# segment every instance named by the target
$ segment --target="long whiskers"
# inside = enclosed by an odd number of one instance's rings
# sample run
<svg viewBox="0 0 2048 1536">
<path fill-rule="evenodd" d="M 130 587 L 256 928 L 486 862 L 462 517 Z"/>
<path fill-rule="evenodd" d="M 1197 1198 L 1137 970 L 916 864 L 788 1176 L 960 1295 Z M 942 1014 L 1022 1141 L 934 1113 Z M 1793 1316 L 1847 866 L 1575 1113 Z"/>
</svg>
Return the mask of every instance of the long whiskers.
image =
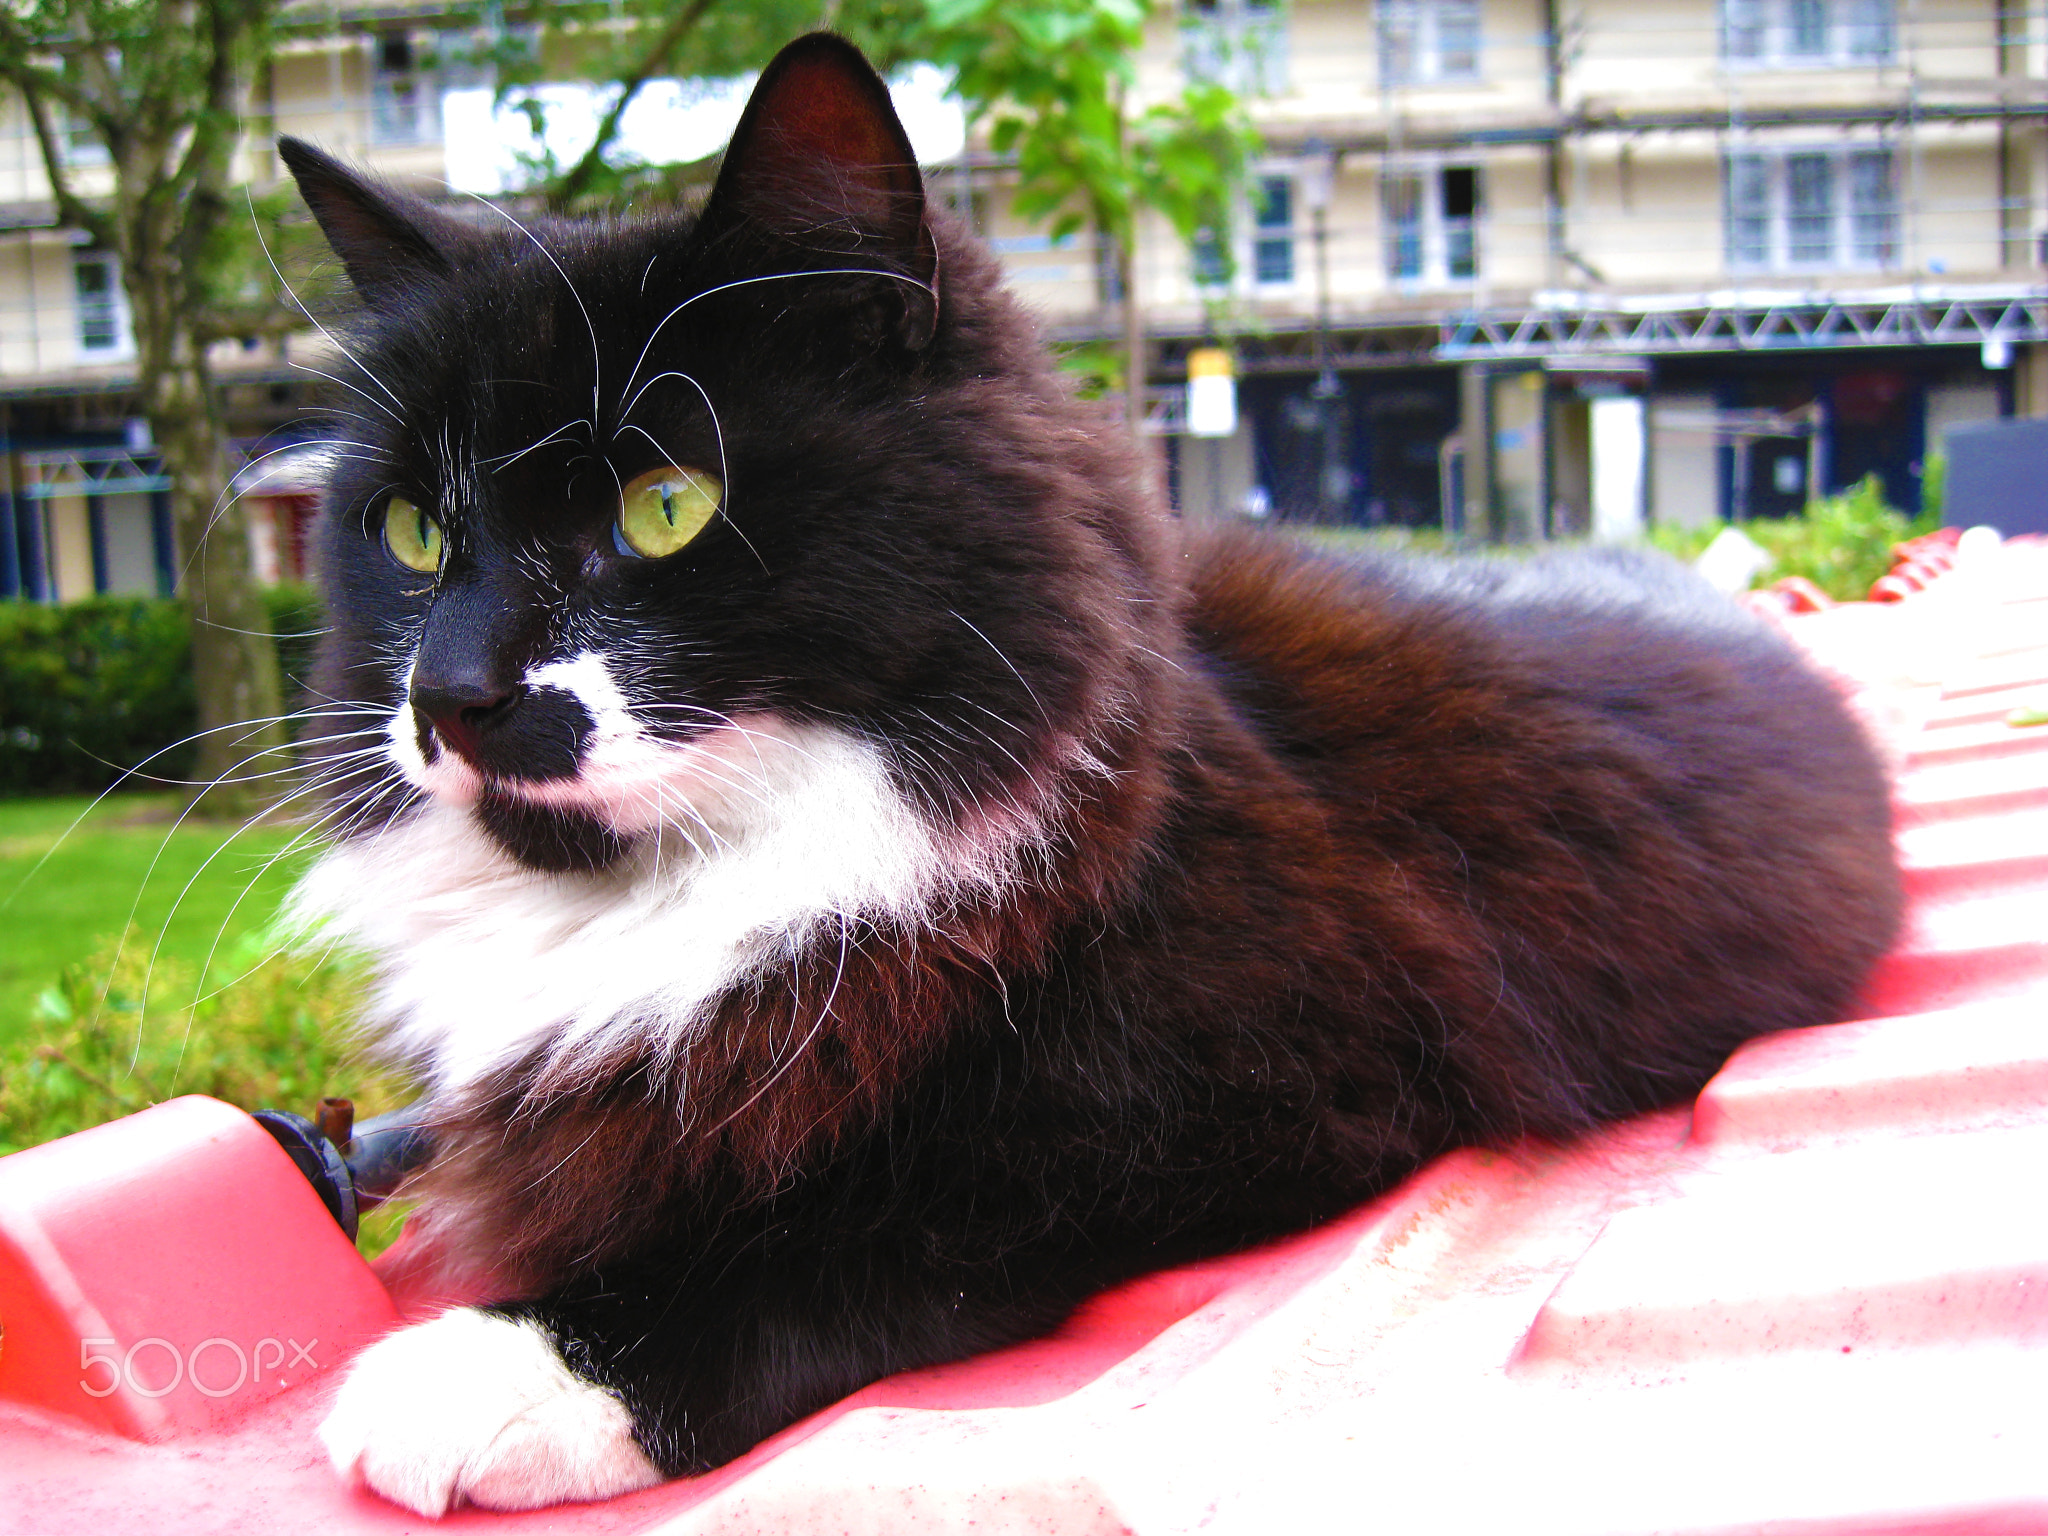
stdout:
<svg viewBox="0 0 2048 1536">
<path fill-rule="evenodd" d="M 561 438 L 565 434 L 586 424 L 579 420 L 565 423 L 534 442 L 510 454 L 478 458 L 477 463 L 490 468 L 492 473 L 501 473 L 526 455 Z"/>
<path fill-rule="evenodd" d="M 232 977 L 208 992 L 205 984 L 236 913 L 265 877 L 283 861 L 302 852 L 315 839 L 345 823 L 361 805 L 384 792 L 385 786 L 372 784 L 356 791 L 308 822 L 280 848 L 263 860 L 239 891 L 218 926 L 197 974 L 194 994 L 188 1009 L 186 1024 L 168 1087 L 175 1088 L 189 1042 L 192 1025 L 201 1005 L 231 988 L 244 977 Z M 254 971 L 292 948 L 289 942 L 275 946 L 248 970 Z M 310 793 L 322 787 L 318 782 L 306 786 L 299 794 Z M 138 1052 L 142 1020 L 138 1018 Z"/>
<path fill-rule="evenodd" d="M 555 269 L 585 320 L 593 352 L 593 396 L 590 423 L 591 437 L 595 439 L 600 408 L 602 363 L 598 336 L 592 317 L 579 292 L 560 263 L 531 229 L 496 204 L 474 192 L 465 192 L 474 200 L 507 222 L 531 243 Z"/>
<path fill-rule="evenodd" d="M 254 210 L 252 193 L 245 187 L 245 198 L 259 245 L 282 290 L 293 304 L 332 345 L 385 393 L 399 413 L 392 416 L 395 421 L 401 421 L 404 410 L 403 402 L 313 314 L 285 278 L 270 249 Z"/>
<path fill-rule="evenodd" d="M 151 951 L 138 1001 L 137 1029 L 130 1068 L 139 1057 L 151 981 L 172 921 L 201 875 L 241 835 L 274 813 L 277 807 L 307 792 L 303 789 L 273 804 L 268 804 L 247 819 L 201 862 L 174 899 Z M 117 964 L 147 886 L 177 833 L 202 802 L 195 797 L 167 831 L 145 871 L 122 928 L 123 939 L 117 943 L 113 964 Z M 266 747 L 230 766 L 230 773 L 278 749 Z M 105 1006 L 107 987 L 102 987 L 100 1005 Z M 113 980 L 111 965 L 107 984 Z"/>
<path fill-rule="evenodd" d="M 814 1022 L 802 1041 L 784 1055 L 780 1062 L 745 1101 L 719 1121 L 707 1134 L 716 1135 L 756 1103 L 795 1066 L 823 1029 L 829 1019 L 847 964 L 851 942 L 850 923 L 842 917 L 840 924 L 840 948 L 832 984 Z"/>
<path fill-rule="evenodd" d="M 150 778 L 144 771 L 146 765 L 206 736 L 233 731 L 244 733 L 237 740 L 247 740 L 250 732 L 275 723 L 284 723 L 329 712 L 325 708 L 292 712 L 254 722 L 238 721 L 191 733 L 154 751 L 132 767 L 125 769 L 74 818 L 0 902 L 0 912 L 4 912 L 20 892 L 42 869 L 69 837 L 107 798 L 132 780 Z M 280 753 L 288 749 L 271 747 L 266 752 Z"/>
<path fill-rule="evenodd" d="M 902 282 L 930 293 L 929 286 L 903 274 L 880 269 L 822 269 L 809 271 L 775 274 L 740 279 L 717 285 L 693 295 L 674 307 L 651 330 L 620 392 L 624 397 L 631 391 L 655 339 L 670 321 L 697 302 L 731 290 L 756 285 L 802 278 L 840 276 L 871 276 Z"/>
<path fill-rule="evenodd" d="M 1050 725 L 1050 717 L 1029 682 L 1005 653 L 977 627 L 957 612 L 947 609 L 948 615 L 964 626 L 993 651 L 1018 681 L 1045 722 Z"/>
</svg>

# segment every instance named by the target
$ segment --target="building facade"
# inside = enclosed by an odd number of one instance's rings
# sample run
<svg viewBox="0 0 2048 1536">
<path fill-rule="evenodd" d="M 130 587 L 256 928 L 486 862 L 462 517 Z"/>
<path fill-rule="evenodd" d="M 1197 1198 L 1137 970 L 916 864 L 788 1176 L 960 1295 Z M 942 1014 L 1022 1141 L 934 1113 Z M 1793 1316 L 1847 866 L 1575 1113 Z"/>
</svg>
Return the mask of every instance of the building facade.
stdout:
<svg viewBox="0 0 2048 1536">
<path fill-rule="evenodd" d="M 1187 0 L 1154 22 L 1139 73 L 1141 103 L 1193 77 L 1225 78 L 1248 97 L 1263 141 L 1234 224 L 1189 247 L 1156 218 L 1142 222 L 1133 284 L 1149 354 L 1148 403 L 1175 501 L 1188 516 L 1267 516 L 1525 539 L 1785 513 L 1874 472 L 1907 508 L 1946 427 L 1999 415 L 2048 413 L 2048 19 L 2019 7 L 1963 0 Z M 0 595 L 171 590 L 180 567 L 146 430 L 131 414 L 132 352 L 114 259 L 57 225 L 26 118 L 9 101 L 0 122 Z M 297 133 L 431 194 L 445 195 L 441 50 L 429 20 L 368 12 L 282 51 L 255 88 L 240 173 L 259 187 L 280 177 L 269 135 Z M 263 574 L 293 574 L 316 488 L 321 338 L 312 332 L 218 348 L 231 423 L 251 462 L 236 487 L 256 508 L 251 557 Z M 1056 342 L 1115 342 L 1126 323 L 1110 262 L 1086 234 L 1055 242 L 1011 216 L 1009 169 L 971 144 L 931 182 L 972 214 Z M 1229 436 L 1191 436 L 1181 404 L 1189 352 L 1221 344 L 1235 357 L 1238 412 Z M 71 134 L 80 184 L 93 190 L 94 145 Z"/>
<path fill-rule="evenodd" d="M 1154 388 L 1175 382 L 1191 347 L 1223 341 L 1238 357 L 1242 422 L 1227 440 L 1169 436 L 1177 497 L 1190 514 L 1260 511 L 1333 522 L 1433 526 L 1514 539 L 1782 514 L 1875 472 L 1895 505 L 1917 507 L 1920 478 L 1948 426 L 1999 415 L 2048 413 L 2048 135 L 2048 27 L 2038 12 L 1956 0 L 1302 0 L 1284 9 L 1254 0 L 1192 0 L 1172 27 L 1158 27 L 1145 66 L 1154 91 L 1190 72 L 1220 72 L 1250 94 L 1265 146 L 1232 239 L 1236 261 L 1229 282 L 1156 223 L 1141 236 L 1139 298 L 1156 341 Z M 1112 337 L 1120 321 L 1061 252 L 1012 262 L 1059 336 Z"/>
</svg>

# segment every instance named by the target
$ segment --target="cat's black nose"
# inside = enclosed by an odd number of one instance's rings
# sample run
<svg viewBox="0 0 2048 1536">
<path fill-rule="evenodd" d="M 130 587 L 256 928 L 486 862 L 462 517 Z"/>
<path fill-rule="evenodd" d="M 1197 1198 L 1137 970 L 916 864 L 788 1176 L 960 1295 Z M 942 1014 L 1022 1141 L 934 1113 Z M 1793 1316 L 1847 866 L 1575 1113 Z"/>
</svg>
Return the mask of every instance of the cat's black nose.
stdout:
<svg viewBox="0 0 2048 1536">
<path fill-rule="evenodd" d="M 438 742 L 473 763 L 482 766 L 484 734 L 502 725 L 516 709 L 526 690 L 520 685 L 504 686 L 490 680 L 464 678 L 434 679 L 415 677 L 409 696 L 414 712 L 428 725 Z"/>
<path fill-rule="evenodd" d="M 491 779 L 540 781 L 575 777 L 595 724 L 590 713 L 572 692 L 553 686 L 533 687 L 459 674 L 447 678 L 431 671 L 416 671 L 409 697 L 419 727 L 421 754 L 432 761 L 441 749 L 454 752 Z"/>
</svg>

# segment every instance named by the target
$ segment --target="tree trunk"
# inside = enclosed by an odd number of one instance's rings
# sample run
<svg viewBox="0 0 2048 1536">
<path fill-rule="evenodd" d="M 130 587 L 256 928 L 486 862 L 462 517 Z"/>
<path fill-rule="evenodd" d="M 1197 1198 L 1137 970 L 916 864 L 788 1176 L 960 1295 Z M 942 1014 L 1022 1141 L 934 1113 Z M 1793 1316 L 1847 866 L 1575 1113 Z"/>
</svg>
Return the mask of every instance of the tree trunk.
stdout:
<svg viewBox="0 0 2048 1536">
<path fill-rule="evenodd" d="M 1130 237 L 1117 242 L 1117 262 L 1123 297 L 1123 312 L 1126 425 L 1134 441 L 1142 441 L 1142 427 L 1145 417 L 1145 396 L 1148 374 L 1146 342 L 1141 304 L 1137 284 L 1138 277 L 1135 248 L 1137 218 L 1133 216 Z"/>
<path fill-rule="evenodd" d="M 251 566 L 247 514 L 229 495 L 224 415 L 198 331 L 216 304 L 212 281 L 220 276 L 221 235 L 233 213 L 226 193 L 240 129 L 241 69 L 267 43 L 271 0 L 174 0 L 126 11 L 53 0 L 48 6 L 0 9 L 0 65 L 28 107 L 36 143 L 61 219 L 119 255 L 138 355 L 136 394 L 169 477 L 179 590 L 190 611 L 198 733 L 193 808 L 210 815 L 246 817 L 276 800 L 288 762 L 274 639 Z M 89 121 L 113 162 L 112 198 L 79 196 L 52 123 L 59 108 Z M 93 41 L 108 20 L 117 23 L 114 34 Z"/>
<path fill-rule="evenodd" d="M 252 571 L 247 510 L 228 490 L 227 444 L 218 395 L 202 352 L 184 339 L 157 338 L 155 367 L 145 366 L 140 382 L 143 406 L 168 476 L 180 571 L 179 588 L 191 614 L 198 737 L 192 800 L 201 815 L 246 818 L 278 800 L 288 763 L 288 737 L 280 717 L 280 678 L 268 613 Z"/>
</svg>

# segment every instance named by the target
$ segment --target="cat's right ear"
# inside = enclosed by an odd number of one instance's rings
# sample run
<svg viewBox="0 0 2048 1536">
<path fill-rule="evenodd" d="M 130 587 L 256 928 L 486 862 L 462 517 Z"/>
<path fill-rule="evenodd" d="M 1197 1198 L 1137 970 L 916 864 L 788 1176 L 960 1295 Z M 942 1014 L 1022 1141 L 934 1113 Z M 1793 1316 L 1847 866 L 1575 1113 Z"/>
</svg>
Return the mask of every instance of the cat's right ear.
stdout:
<svg viewBox="0 0 2048 1536">
<path fill-rule="evenodd" d="M 293 137 L 279 138 L 278 153 L 295 178 L 303 198 L 364 301 L 374 307 L 386 305 L 426 278 L 449 277 L 468 233 L 466 228 L 417 200 L 371 184 L 332 157 Z"/>
</svg>

